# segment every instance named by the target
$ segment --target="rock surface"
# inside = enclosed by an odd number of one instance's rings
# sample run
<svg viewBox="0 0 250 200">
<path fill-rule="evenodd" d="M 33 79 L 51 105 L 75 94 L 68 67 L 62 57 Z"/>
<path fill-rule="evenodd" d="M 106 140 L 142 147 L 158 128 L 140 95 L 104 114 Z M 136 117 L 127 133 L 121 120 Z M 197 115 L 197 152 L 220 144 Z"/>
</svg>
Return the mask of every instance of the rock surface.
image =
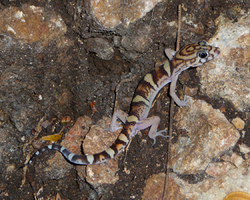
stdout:
<svg viewBox="0 0 250 200">
<path fill-rule="evenodd" d="M 62 39 L 67 30 L 66 25 L 61 17 L 56 15 L 54 12 L 49 12 L 44 15 L 45 11 L 44 8 L 26 4 L 20 8 L 16 8 L 12 7 L 4 9 L 0 14 L 1 21 L 0 22 L 0 32 L 4 32 L 9 34 L 16 38 L 16 39 L 31 43 L 40 41 L 43 42 L 43 45 L 47 45 L 49 41 L 53 39 L 58 38 Z M 67 41 L 61 40 L 62 44 Z"/>
<path fill-rule="evenodd" d="M 195 101 L 190 100 L 190 108 L 184 108 L 177 113 L 175 117 L 177 127 L 186 131 L 187 132 L 185 136 L 179 138 L 179 140 L 172 147 L 172 156 L 170 164 L 173 171 L 179 174 L 195 174 L 200 172 L 206 169 L 209 164 L 219 155 L 223 153 L 233 147 L 239 139 L 240 135 L 236 129 L 226 118 L 219 110 L 213 109 L 210 105 L 203 101 L 199 100 Z"/>
<path fill-rule="evenodd" d="M 130 24 L 146 15 L 146 13 L 152 10 L 157 3 L 163 1 L 161 0 L 131 0 L 127 1 L 117 0 L 111 0 L 113 1 L 105 0 L 100 1 L 98 0 L 87 0 L 86 2 L 85 0 L 85 5 L 88 11 L 98 23 L 102 26 L 107 29 L 111 29 L 114 28 L 120 24 L 126 25 L 127 26 Z"/>
<path fill-rule="evenodd" d="M 250 78 L 249 67 L 248 63 L 250 62 L 249 47 L 250 49 L 250 32 L 248 28 L 250 24 L 250 17 L 247 15 L 243 15 L 236 23 L 231 20 L 226 19 L 222 16 L 217 19 L 218 29 L 216 34 L 210 42 L 221 48 L 221 53 L 219 57 L 213 63 L 213 67 L 207 65 L 198 69 L 199 76 L 201 77 L 201 92 L 202 92 L 211 97 L 216 98 L 220 97 L 227 100 L 231 102 L 237 110 L 242 111 L 249 111 L 250 103 Z"/>
</svg>

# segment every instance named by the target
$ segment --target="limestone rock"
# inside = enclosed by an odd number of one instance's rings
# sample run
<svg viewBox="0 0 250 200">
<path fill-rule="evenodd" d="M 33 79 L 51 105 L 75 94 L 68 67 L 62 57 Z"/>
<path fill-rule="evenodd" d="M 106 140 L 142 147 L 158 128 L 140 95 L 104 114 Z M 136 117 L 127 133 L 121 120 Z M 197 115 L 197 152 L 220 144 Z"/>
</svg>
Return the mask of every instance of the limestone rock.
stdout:
<svg viewBox="0 0 250 200">
<path fill-rule="evenodd" d="M 171 165 L 174 171 L 175 172 L 183 174 L 193 174 L 198 173 L 206 168 L 213 158 L 214 158 L 219 154 L 227 150 L 235 145 L 238 140 L 240 136 L 239 132 L 236 129 L 226 118 L 219 110 L 213 109 L 210 105 L 203 101 L 199 100 L 195 101 L 191 100 L 190 102 L 191 108 L 184 108 L 179 112 L 177 114 L 175 118 L 177 122 L 176 126 L 180 129 L 185 129 L 187 132 L 187 137 L 181 137 L 173 146 L 172 152 Z"/>
<path fill-rule="evenodd" d="M 107 40 L 103 38 L 89 38 L 88 40 L 87 38 L 87 43 L 88 51 L 95 52 L 97 57 L 98 57 L 104 60 L 109 60 L 113 57 L 114 53 L 114 49 L 113 48 Z"/>
<path fill-rule="evenodd" d="M 249 70 L 250 56 L 250 32 L 249 28 L 250 24 L 250 16 L 247 14 L 239 19 L 238 22 L 228 20 L 221 16 L 217 19 L 218 29 L 217 34 L 209 42 L 221 49 L 221 53 L 216 59 L 212 61 L 207 65 L 197 68 L 198 74 L 201 78 L 201 91 L 207 95 L 213 98 L 220 97 L 225 99 L 232 103 L 238 111 L 245 111 L 249 110 L 250 104 L 250 74 Z"/>
<path fill-rule="evenodd" d="M 126 1 L 120 0 L 88 0 L 86 1 L 85 2 L 85 6 L 88 11 L 93 17 L 97 23 L 98 23 L 102 26 L 108 29 L 110 29 L 114 28 L 120 24 L 126 25 L 127 26 L 131 23 L 141 18 L 146 15 L 146 13 L 152 10 L 157 3 L 163 1 L 161 0 L 130 0 Z"/>
<path fill-rule="evenodd" d="M 66 25 L 61 17 L 52 12 L 48 12 L 43 9 L 45 8 L 24 4 L 21 8 L 15 7 L 11 7 L 7 8 L 0 12 L 0 19 L 1 17 L 0 26 L 0 33 L 7 33 L 15 38 L 24 42 L 28 42 L 32 43 L 35 42 L 42 41 L 45 46 L 49 41 L 56 38 L 60 38 L 59 43 L 67 43 L 68 41 L 63 37 L 67 30 Z"/>
</svg>

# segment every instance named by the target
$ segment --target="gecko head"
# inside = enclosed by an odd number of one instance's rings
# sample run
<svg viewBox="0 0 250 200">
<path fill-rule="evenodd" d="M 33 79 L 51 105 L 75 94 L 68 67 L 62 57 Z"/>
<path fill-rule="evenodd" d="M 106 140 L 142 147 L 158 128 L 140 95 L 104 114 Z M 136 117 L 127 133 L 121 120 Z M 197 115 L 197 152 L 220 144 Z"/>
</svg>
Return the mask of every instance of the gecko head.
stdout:
<svg viewBox="0 0 250 200">
<path fill-rule="evenodd" d="M 220 53 L 220 49 L 217 47 L 216 47 L 209 45 L 208 44 L 206 41 L 203 41 L 187 45 L 180 49 L 176 54 L 174 59 L 179 60 L 183 60 L 185 63 L 185 68 L 194 67 L 200 66 L 201 65 L 217 57 Z"/>
</svg>

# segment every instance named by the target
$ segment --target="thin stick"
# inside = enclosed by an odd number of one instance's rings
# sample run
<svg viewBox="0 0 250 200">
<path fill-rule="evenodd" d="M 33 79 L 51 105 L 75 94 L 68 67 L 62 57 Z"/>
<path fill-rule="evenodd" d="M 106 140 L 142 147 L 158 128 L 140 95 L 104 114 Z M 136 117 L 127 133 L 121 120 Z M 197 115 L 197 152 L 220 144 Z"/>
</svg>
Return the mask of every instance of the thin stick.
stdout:
<svg viewBox="0 0 250 200">
<path fill-rule="evenodd" d="M 178 8 L 178 27 L 177 38 L 176 51 L 178 51 L 180 47 L 180 39 L 181 25 L 181 5 L 179 5 Z"/>
<path fill-rule="evenodd" d="M 163 198 L 162 198 L 163 200 L 168 199 L 166 200 L 170 199 L 169 192 L 167 192 L 169 187 L 169 174 L 170 168 L 171 150 L 171 145 L 172 133 L 172 129 L 174 113 L 174 102 L 173 98 L 171 98 L 170 107 L 170 112 L 169 129 L 169 139 L 168 150 L 167 163 L 167 167 L 164 186 Z M 179 49 L 180 39 L 181 21 L 181 5 L 179 5 L 178 8 L 178 27 L 177 38 L 176 49 L 176 53 Z"/>
</svg>

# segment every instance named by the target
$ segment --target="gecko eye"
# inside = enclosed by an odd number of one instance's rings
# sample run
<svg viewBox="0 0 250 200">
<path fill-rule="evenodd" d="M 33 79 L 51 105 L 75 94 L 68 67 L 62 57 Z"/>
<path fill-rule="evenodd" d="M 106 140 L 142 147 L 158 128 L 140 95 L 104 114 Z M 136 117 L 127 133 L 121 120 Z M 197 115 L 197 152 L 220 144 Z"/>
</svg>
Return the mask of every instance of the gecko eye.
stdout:
<svg viewBox="0 0 250 200">
<path fill-rule="evenodd" d="M 207 58 L 208 54 L 207 52 L 201 51 L 203 52 L 199 52 L 198 55 L 199 57 L 203 59 L 206 58 Z"/>
</svg>

